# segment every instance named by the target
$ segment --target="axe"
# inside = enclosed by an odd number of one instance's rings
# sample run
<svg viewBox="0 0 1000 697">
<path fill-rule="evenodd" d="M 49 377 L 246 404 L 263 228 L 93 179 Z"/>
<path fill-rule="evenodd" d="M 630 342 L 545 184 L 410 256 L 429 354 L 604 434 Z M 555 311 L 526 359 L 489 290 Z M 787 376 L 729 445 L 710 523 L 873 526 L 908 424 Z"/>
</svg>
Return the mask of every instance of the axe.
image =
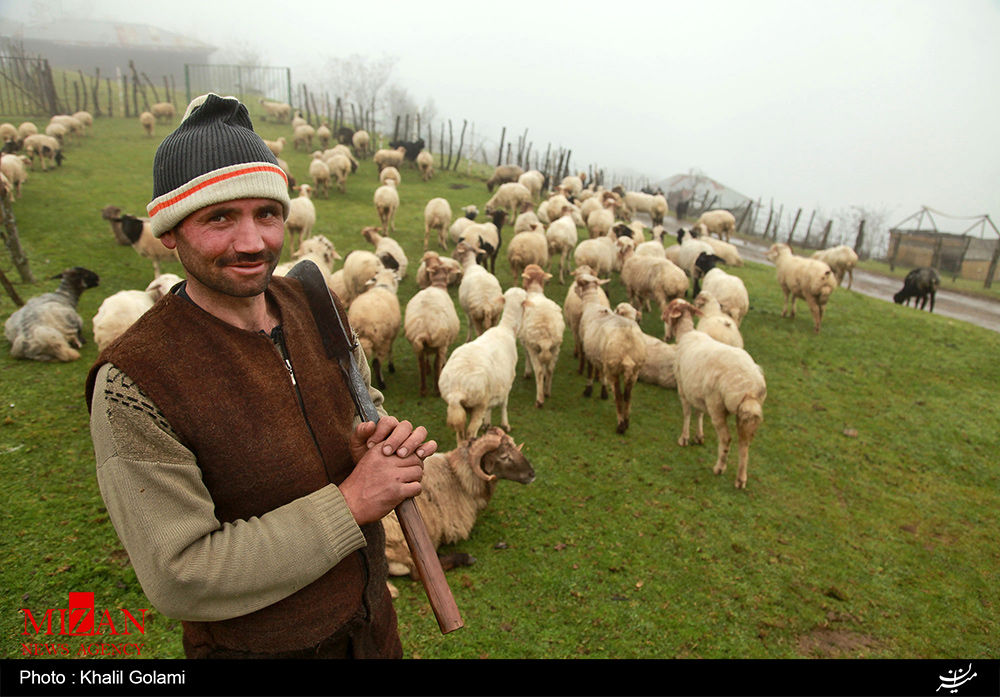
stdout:
<svg viewBox="0 0 1000 697">
<path fill-rule="evenodd" d="M 286 275 L 301 282 L 315 319 L 328 357 L 337 361 L 343 373 L 358 415 L 364 421 L 378 422 L 380 417 L 370 397 L 366 384 L 354 359 L 353 351 L 357 346 L 349 337 L 322 273 L 312 260 L 301 260 Z M 447 633 L 464 626 L 433 544 L 414 500 L 408 497 L 396 507 L 395 513 L 442 633 Z"/>
</svg>

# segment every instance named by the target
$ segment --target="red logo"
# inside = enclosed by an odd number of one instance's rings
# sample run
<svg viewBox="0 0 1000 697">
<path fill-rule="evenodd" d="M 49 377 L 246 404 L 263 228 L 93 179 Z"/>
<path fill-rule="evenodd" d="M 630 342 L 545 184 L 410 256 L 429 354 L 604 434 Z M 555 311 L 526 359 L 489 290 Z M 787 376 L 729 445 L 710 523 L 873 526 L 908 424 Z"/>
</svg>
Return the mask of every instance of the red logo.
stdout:
<svg viewBox="0 0 1000 697">
<path fill-rule="evenodd" d="M 139 619 L 131 611 L 124 609 L 95 611 L 94 592 L 69 592 L 68 597 L 68 608 L 46 609 L 37 617 L 30 609 L 20 608 L 24 615 L 24 628 L 23 635 L 34 634 L 73 636 L 131 635 L 130 627 L 144 635 L 145 608 L 138 610 Z"/>
</svg>

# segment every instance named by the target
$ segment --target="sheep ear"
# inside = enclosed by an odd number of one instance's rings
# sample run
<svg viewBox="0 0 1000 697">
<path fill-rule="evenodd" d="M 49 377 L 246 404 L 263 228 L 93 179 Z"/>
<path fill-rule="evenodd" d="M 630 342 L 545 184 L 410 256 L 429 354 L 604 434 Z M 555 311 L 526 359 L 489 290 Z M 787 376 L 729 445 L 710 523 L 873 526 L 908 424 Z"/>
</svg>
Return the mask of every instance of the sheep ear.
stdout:
<svg viewBox="0 0 1000 697">
<path fill-rule="evenodd" d="M 597 283 L 599 284 L 597 285 L 604 285 L 610 282 L 611 279 L 598 279 Z"/>
</svg>

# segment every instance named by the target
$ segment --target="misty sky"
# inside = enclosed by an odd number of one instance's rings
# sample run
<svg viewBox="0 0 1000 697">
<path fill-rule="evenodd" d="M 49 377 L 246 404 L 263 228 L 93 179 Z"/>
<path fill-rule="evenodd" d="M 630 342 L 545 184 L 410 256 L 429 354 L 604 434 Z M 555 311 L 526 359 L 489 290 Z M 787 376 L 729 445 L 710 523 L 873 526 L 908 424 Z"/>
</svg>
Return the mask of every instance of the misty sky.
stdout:
<svg viewBox="0 0 1000 697">
<path fill-rule="evenodd" d="M 892 225 L 925 205 L 955 216 L 1000 215 L 1000 3 L 996 0 L 739 1 L 574 3 L 427 0 L 377 3 L 302 0 L 286 3 L 174 0 L 168 4 L 90 0 L 35 2 L 0 0 L 0 13 L 27 21 L 46 13 L 148 23 L 222 47 L 236 43 L 257 49 L 264 64 L 291 66 L 293 82 L 309 81 L 329 58 L 356 55 L 397 57 L 391 81 L 407 90 L 418 106 L 432 98 L 438 117 L 474 121 L 477 134 L 498 142 L 502 126 L 515 137 L 526 129 L 535 149 L 569 147 L 579 168 L 594 164 L 612 171 L 629 171 L 654 181 L 695 168 L 752 198 L 828 213 L 857 204 L 885 210 Z"/>
</svg>

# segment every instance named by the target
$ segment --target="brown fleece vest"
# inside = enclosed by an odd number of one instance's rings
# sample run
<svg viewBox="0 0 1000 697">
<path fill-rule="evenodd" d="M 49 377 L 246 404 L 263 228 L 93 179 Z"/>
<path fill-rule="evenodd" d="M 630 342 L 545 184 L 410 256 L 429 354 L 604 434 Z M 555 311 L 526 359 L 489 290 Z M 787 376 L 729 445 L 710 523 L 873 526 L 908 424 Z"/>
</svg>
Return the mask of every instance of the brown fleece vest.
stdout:
<svg viewBox="0 0 1000 697">
<path fill-rule="evenodd" d="M 275 277 L 266 295 L 276 304 L 302 403 L 281 357 L 269 336 L 231 326 L 177 295 L 168 294 L 100 355 L 87 380 L 87 403 L 91 404 L 94 378 L 100 364 L 111 362 L 129 376 L 158 407 L 182 441 L 196 456 L 222 524 L 263 514 L 332 483 L 339 485 L 354 467 L 347 443 L 353 426 L 354 406 L 338 365 L 325 356 L 321 339 L 298 281 Z M 378 523 L 362 527 L 368 547 L 350 555 L 314 582 L 277 603 L 244 616 L 216 622 L 184 622 L 185 646 L 214 647 L 261 653 L 296 650 L 311 647 L 333 635 L 347 633 L 358 656 L 390 656 L 399 652 L 395 615 L 384 584 L 387 576 L 382 525 Z M 346 327 L 347 314 L 337 305 Z"/>
</svg>

